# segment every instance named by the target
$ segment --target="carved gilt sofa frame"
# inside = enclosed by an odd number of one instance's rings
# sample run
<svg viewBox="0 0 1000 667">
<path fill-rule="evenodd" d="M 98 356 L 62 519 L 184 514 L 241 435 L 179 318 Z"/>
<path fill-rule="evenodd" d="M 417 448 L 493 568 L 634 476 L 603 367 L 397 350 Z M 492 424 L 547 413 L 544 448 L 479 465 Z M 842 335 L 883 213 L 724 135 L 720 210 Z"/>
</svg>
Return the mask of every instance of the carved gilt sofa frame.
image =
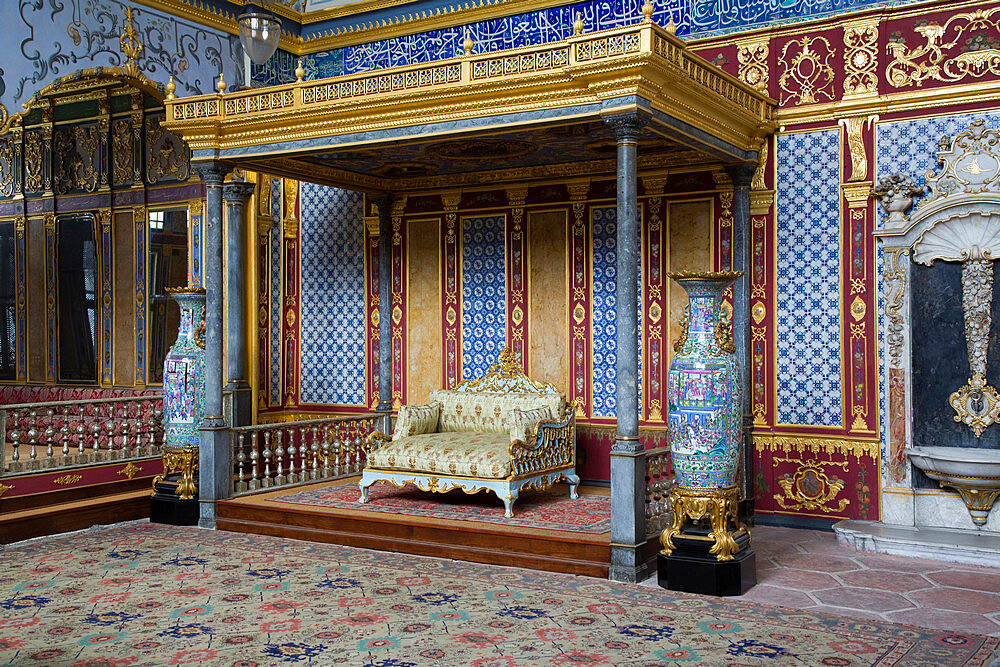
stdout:
<svg viewBox="0 0 1000 667">
<path fill-rule="evenodd" d="M 499 363 L 491 366 L 482 378 L 462 381 L 454 390 L 439 390 L 431 394 L 465 394 L 473 400 L 492 396 L 533 399 L 540 395 L 557 400 L 562 413 L 551 419 L 540 421 L 527 431 L 525 439 L 511 437 L 507 451 L 510 466 L 503 476 L 449 474 L 436 470 L 407 469 L 397 465 L 366 465 L 359 485 L 361 492 L 360 503 L 368 503 L 368 489 L 377 482 L 388 482 L 400 488 L 408 484 L 427 492 L 444 493 L 458 488 L 470 495 L 482 491 L 492 491 L 504 502 L 506 517 L 513 517 L 513 504 L 522 489 L 544 490 L 563 479 L 570 484 L 570 498 L 578 498 L 579 477 L 575 474 L 575 415 L 579 401 L 566 403 L 564 396 L 550 384 L 534 382 L 524 374 L 516 357 L 508 348 L 501 353 Z M 369 458 L 380 449 L 393 444 L 392 436 L 376 431 L 368 436 Z M 476 430 L 453 430 L 451 436 L 467 434 L 468 444 L 474 446 L 478 437 L 484 434 Z M 404 438 L 397 443 L 401 445 L 408 439 Z"/>
</svg>

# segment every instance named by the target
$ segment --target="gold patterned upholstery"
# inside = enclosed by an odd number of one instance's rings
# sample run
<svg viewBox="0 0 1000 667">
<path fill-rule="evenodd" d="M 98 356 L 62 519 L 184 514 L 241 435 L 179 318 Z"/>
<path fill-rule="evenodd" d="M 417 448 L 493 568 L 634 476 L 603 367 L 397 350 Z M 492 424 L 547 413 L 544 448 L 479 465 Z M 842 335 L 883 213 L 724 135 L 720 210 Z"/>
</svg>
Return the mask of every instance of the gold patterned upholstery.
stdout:
<svg viewBox="0 0 1000 667">
<path fill-rule="evenodd" d="M 469 493 L 490 490 L 503 500 L 507 516 L 513 516 L 512 506 L 522 488 L 544 489 L 563 479 L 570 483 L 570 498 L 576 498 L 579 479 L 575 472 L 575 403 L 567 405 L 566 398 L 551 385 L 535 383 L 526 377 L 517 358 L 506 348 L 499 359 L 482 378 L 463 381 L 456 389 L 431 391 L 429 406 L 403 406 L 392 437 L 378 431 L 368 436 L 367 461 L 360 483 L 361 503 L 368 503 L 368 489 L 373 483 L 386 482 L 399 486 L 411 484 L 425 491 L 442 492 L 457 488 Z M 436 432 L 428 432 L 437 406 Z"/>
<path fill-rule="evenodd" d="M 400 408 L 392 436 L 394 440 L 414 435 L 437 432 L 441 405 L 437 402 L 433 402 L 427 405 L 413 406 L 404 405 Z"/>
<path fill-rule="evenodd" d="M 368 460 L 369 466 L 374 467 L 441 475 L 453 475 L 499 479 L 507 477 L 511 471 L 511 458 L 509 452 L 510 439 L 507 433 L 454 433 L 445 433 L 416 435 L 396 440 L 372 453 Z"/>
<path fill-rule="evenodd" d="M 562 393 L 545 394 L 523 393 L 476 393 L 457 390 L 435 390 L 430 393 L 430 401 L 441 403 L 441 410 L 438 422 L 438 432 L 480 432 L 509 433 L 513 425 L 512 414 L 515 410 L 530 410 L 540 408 L 548 409 L 551 416 L 564 415 L 566 407 L 565 397 Z"/>
</svg>

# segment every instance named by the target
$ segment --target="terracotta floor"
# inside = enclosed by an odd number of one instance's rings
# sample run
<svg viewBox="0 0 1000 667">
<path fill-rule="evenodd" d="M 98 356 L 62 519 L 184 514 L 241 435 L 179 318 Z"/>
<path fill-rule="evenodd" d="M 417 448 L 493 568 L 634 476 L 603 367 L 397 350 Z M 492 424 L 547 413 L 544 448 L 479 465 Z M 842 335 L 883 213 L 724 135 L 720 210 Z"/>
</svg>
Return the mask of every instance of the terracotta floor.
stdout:
<svg viewBox="0 0 1000 667">
<path fill-rule="evenodd" d="M 832 532 L 758 526 L 752 530 L 757 566 L 758 584 L 739 599 L 806 610 L 823 611 L 849 617 L 877 619 L 944 630 L 956 630 L 1000 636 L 1000 569 L 951 564 L 943 562 L 859 552 L 838 543 Z M 655 586 L 655 578 L 643 583 Z"/>
</svg>

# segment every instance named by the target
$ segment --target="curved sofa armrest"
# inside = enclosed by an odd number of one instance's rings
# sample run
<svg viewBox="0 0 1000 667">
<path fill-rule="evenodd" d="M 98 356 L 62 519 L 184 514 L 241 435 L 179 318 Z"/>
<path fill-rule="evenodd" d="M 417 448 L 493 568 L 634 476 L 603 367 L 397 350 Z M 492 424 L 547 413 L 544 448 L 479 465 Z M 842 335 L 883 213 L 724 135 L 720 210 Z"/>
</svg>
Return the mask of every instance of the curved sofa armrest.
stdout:
<svg viewBox="0 0 1000 667">
<path fill-rule="evenodd" d="M 575 463 L 575 414 L 571 411 L 563 420 L 545 420 L 536 424 L 528 441 L 512 440 L 509 446 L 513 475 L 520 475 L 537 473 L 550 468 L 564 467 Z"/>
<path fill-rule="evenodd" d="M 370 453 L 375 450 L 390 443 L 392 436 L 379 431 L 374 431 L 368 435 L 366 439 L 366 451 Z"/>
</svg>

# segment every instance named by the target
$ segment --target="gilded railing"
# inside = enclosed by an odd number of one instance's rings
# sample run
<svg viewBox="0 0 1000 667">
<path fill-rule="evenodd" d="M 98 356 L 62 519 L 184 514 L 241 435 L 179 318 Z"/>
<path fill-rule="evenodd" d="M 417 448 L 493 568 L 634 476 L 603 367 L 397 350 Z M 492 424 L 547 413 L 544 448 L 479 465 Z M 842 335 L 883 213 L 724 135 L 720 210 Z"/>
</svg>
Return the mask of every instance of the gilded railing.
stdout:
<svg viewBox="0 0 1000 667">
<path fill-rule="evenodd" d="M 645 494 L 647 537 L 656 535 L 672 523 L 672 510 L 669 500 L 669 494 L 675 483 L 672 471 L 669 446 L 646 450 L 645 479 L 646 483 Z"/>
<path fill-rule="evenodd" d="M 448 94 L 481 93 L 484 82 L 502 84 L 497 93 L 509 94 L 519 87 L 520 76 L 526 86 L 539 77 L 548 76 L 550 94 L 556 95 L 556 88 L 571 80 L 584 85 L 566 90 L 567 103 L 581 101 L 580 94 L 592 96 L 625 94 L 626 79 L 613 79 L 615 68 L 643 64 L 675 78 L 687 79 L 686 88 L 704 102 L 709 97 L 722 96 L 731 109 L 736 109 L 760 123 L 769 123 L 773 115 L 774 101 L 688 50 L 684 42 L 670 32 L 651 22 L 574 36 L 565 40 L 478 55 L 466 55 L 439 61 L 310 81 L 299 80 L 293 83 L 263 88 L 179 98 L 169 95 L 165 103 L 169 127 L 184 134 L 185 120 L 240 121 L 273 120 L 280 114 L 325 111 L 352 127 L 361 118 L 359 109 L 344 103 L 362 100 L 383 115 L 395 112 L 390 96 L 433 95 L 436 100 Z M 186 138 L 195 150 L 219 131 L 219 127 L 192 130 Z M 270 141 L 244 129 L 235 131 L 231 140 L 235 147 Z M 406 98 L 406 109 L 432 98 Z M 463 115 L 462 105 L 452 108 L 453 118 Z M 539 104 L 552 104 L 554 99 L 539 100 Z M 307 133 L 314 137 L 317 132 L 310 128 Z"/>
<path fill-rule="evenodd" d="M 360 474 L 367 459 L 367 438 L 382 417 L 374 414 L 357 415 L 248 426 L 231 429 L 231 460 L 233 464 L 233 496 L 284 486 L 345 477 Z"/>
<path fill-rule="evenodd" d="M 163 438 L 162 398 L 157 395 L 134 397 L 18 404 L 0 406 L 0 476 L 21 474 L 153 456 L 160 454 Z"/>
</svg>

